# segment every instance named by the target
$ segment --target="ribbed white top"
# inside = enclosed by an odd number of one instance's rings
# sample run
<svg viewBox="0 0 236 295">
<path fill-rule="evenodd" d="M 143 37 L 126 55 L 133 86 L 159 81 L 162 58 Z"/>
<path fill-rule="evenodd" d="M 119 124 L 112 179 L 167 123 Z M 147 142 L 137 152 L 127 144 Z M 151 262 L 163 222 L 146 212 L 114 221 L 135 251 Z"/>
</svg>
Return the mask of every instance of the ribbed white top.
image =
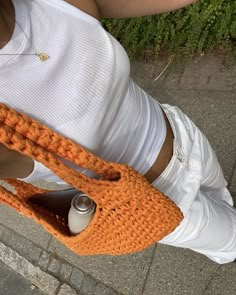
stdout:
<svg viewBox="0 0 236 295">
<path fill-rule="evenodd" d="M 130 65 L 127 54 L 121 45 L 109 33 L 104 30 L 99 21 L 62 0 L 13 0 L 16 17 L 15 30 L 10 41 L 0 52 L 0 92 L 1 101 L 33 117 L 105 159 L 117 162 L 127 163 L 144 174 L 154 162 L 163 144 L 166 133 L 164 119 L 159 104 L 132 81 L 130 77 Z M 48 169 L 35 161 L 35 169 L 25 181 L 32 181 L 42 178 L 52 181 L 61 182 L 61 180 Z M 44 52 L 50 56 L 49 60 L 42 62 L 35 56 L 31 55 L 5 56 L 1 54 L 27 54 Z"/>
</svg>

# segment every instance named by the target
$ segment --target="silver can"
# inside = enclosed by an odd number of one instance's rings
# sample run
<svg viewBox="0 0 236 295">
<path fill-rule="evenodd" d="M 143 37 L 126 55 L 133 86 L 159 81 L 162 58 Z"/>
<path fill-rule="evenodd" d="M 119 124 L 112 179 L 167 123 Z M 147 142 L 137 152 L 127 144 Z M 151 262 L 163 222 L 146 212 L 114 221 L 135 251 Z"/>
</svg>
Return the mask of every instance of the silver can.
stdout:
<svg viewBox="0 0 236 295">
<path fill-rule="evenodd" d="M 93 216 L 96 206 L 94 202 L 87 195 L 83 193 L 77 193 L 72 200 L 71 205 L 68 216 L 68 224 L 71 234 L 74 235 L 78 234 L 84 230 L 87 227 L 91 220 Z"/>
</svg>

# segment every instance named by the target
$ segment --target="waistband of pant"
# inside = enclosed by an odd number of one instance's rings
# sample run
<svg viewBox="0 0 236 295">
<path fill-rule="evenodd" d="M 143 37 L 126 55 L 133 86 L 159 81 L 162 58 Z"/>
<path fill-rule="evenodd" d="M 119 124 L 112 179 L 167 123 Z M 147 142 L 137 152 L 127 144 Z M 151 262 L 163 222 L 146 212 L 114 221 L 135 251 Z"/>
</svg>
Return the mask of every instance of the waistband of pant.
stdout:
<svg viewBox="0 0 236 295">
<path fill-rule="evenodd" d="M 173 107 L 168 105 L 161 105 L 160 103 L 160 107 L 162 108 L 165 113 L 170 125 L 171 126 L 174 137 L 173 144 L 173 154 L 171 159 L 166 168 L 162 173 L 156 180 L 152 182 L 152 186 L 153 185 L 158 187 L 164 181 L 168 178 L 170 174 L 177 173 L 178 173 L 178 170 L 185 166 L 185 165 L 187 161 L 189 152 L 187 147 L 183 145 L 182 134 L 180 133 L 184 133 L 183 137 L 184 136 L 188 136 L 184 121 L 182 122 L 180 117 L 183 113 L 177 107 Z M 178 122 L 176 122 L 176 118 L 180 121 L 182 126 L 177 126 Z M 179 111 L 179 116 L 178 114 Z"/>
</svg>

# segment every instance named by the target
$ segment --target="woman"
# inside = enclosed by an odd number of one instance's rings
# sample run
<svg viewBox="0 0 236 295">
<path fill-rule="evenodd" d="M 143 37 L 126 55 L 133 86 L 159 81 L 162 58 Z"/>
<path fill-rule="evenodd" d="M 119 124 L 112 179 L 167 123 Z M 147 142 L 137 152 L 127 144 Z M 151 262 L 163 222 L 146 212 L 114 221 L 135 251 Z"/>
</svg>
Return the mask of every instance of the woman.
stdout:
<svg viewBox="0 0 236 295">
<path fill-rule="evenodd" d="M 149 182 L 170 197 L 181 209 L 184 214 L 184 219 L 179 227 L 172 233 L 164 238 L 161 243 L 192 249 L 207 256 L 218 263 L 232 262 L 236 257 L 236 210 L 232 207 L 233 203 L 217 159 L 206 138 L 190 120 L 177 108 L 166 105 L 162 106 L 135 84 L 129 76 L 130 68 L 128 57 L 121 45 L 108 33 L 103 29 L 98 19 L 102 17 L 124 17 L 139 16 L 164 12 L 180 8 L 193 2 L 192 0 L 166 1 L 162 0 L 146 1 L 70 0 L 66 1 L 58 0 L 0 0 L 0 101 L 22 112 L 26 113 L 105 159 L 129 164 L 145 176 Z M 1 163 L 0 178 L 15 177 L 29 182 L 40 179 L 63 183 L 60 179 L 41 164 L 1 146 Z"/>
</svg>

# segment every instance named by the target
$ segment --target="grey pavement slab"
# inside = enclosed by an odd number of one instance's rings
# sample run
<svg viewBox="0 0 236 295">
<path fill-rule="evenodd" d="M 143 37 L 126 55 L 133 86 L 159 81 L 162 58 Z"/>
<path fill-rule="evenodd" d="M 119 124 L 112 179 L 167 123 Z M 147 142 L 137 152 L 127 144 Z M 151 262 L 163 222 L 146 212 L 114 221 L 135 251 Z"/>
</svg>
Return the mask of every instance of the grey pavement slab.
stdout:
<svg viewBox="0 0 236 295">
<path fill-rule="evenodd" d="M 123 294 L 130 295 L 141 295 L 145 282 L 154 251 L 154 246 L 151 247 L 142 252 L 130 255 L 118 256 L 107 256 L 103 255 L 93 256 L 78 256 L 66 248 L 56 240 L 52 239 L 48 250 L 64 260 L 89 274 L 96 279 L 101 281 L 108 286 Z"/>
<path fill-rule="evenodd" d="M 202 255 L 192 251 L 158 244 L 156 248 L 154 259 L 153 259 L 143 295 L 198 295 L 203 294 L 203 292 L 217 272 L 219 268 L 219 265 L 211 261 Z"/>
<path fill-rule="evenodd" d="M 42 295 L 46 293 L 43 293 L 38 289 L 31 285 L 31 283 L 10 268 L 0 261 L 0 277 L 1 275 L 0 284 L 0 295 Z"/>
<path fill-rule="evenodd" d="M 228 55 L 210 54 L 196 56 L 194 59 L 183 60 L 179 59 L 173 59 L 173 62 L 165 69 L 170 60 L 170 57 L 159 58 L 154 61 L 146 62 L 139 60 L 133 62 L 131 70 L 132 75 L 140 86 L 149 89 L 153 87 L 153 85 L 158 85 L 166 89 L 204 90 L 225 92 L 234 91 L 236 90 L 236 79 L 235 81 L 236 74 L 235 57 Z M 162 74 L 156 81 L 156 79 L 162 72 Z"/>
<path fill-rule="evenodd" d="M 11 249 L 11 248 L 6 246 L 5 244 L 0 242 L 0 261 L 9 266 L 13 270 L 22 276 L 29 281 L 40 290 L 49 295 L 55 295 L 58 290 L 60 283 L 56 278 L 51 275 L 47 273 L 42 271 L 38 266 L 36 266 L 30 262 L 24 257 L 20 255 L 16 251 Z"/>
<path fill-rule="evenodd" d="M 236 90 L 236 81 L 234 78 L 236 75 L 235 59 L 228 57 L 225 55 L 220 55 L 205 54 L 207 55 L 200 56 L 186 66 L 186 68 L 181 78 L 180 82 L 180 86 L 185 89 L 199 89 L 223 91 L 227 92 L 228 91 Z"/>
<path fill-rule="evenodd" d="M 230 264 L 224 265 L 220 267 L 217 273 L 206 289 L 203 295 L 232 295 L 236 294 L 236 263 L 232 263 Z"/>
<path fill-rule="evenodd" d="M 70 288 L 71 287 L 66 284 L 63 284 L 60 289 L 58 294 L 56 295 L 77 295 L 78 293 L 74 290 Z"/>
<path fill-rule="evenodd" d="M 15 249 L 19 254 L 25 257 L 29 260 L 34 263 L 38 261 L 41 255 L 42 251 L 42 249 L 36 244 L 32 243 L 29 239 L 24 237 L 13 231 L 2 227 L 2 231 L 1 242 L 10 247 Z"/>
<path fill-rule="evenodd" d="M 41 226 L 37 224 L 29 218 L 27 218 L 19 214 L 13 209 L 1 204 L 0 207 L 0 224 L 2 224 L 15 231 L 24 237 L 25 237 L 40 246 L 46 249 L 48 246 L 49 242 L 51 238 L 51 235 L 46 232 Z"/>
</svg>

